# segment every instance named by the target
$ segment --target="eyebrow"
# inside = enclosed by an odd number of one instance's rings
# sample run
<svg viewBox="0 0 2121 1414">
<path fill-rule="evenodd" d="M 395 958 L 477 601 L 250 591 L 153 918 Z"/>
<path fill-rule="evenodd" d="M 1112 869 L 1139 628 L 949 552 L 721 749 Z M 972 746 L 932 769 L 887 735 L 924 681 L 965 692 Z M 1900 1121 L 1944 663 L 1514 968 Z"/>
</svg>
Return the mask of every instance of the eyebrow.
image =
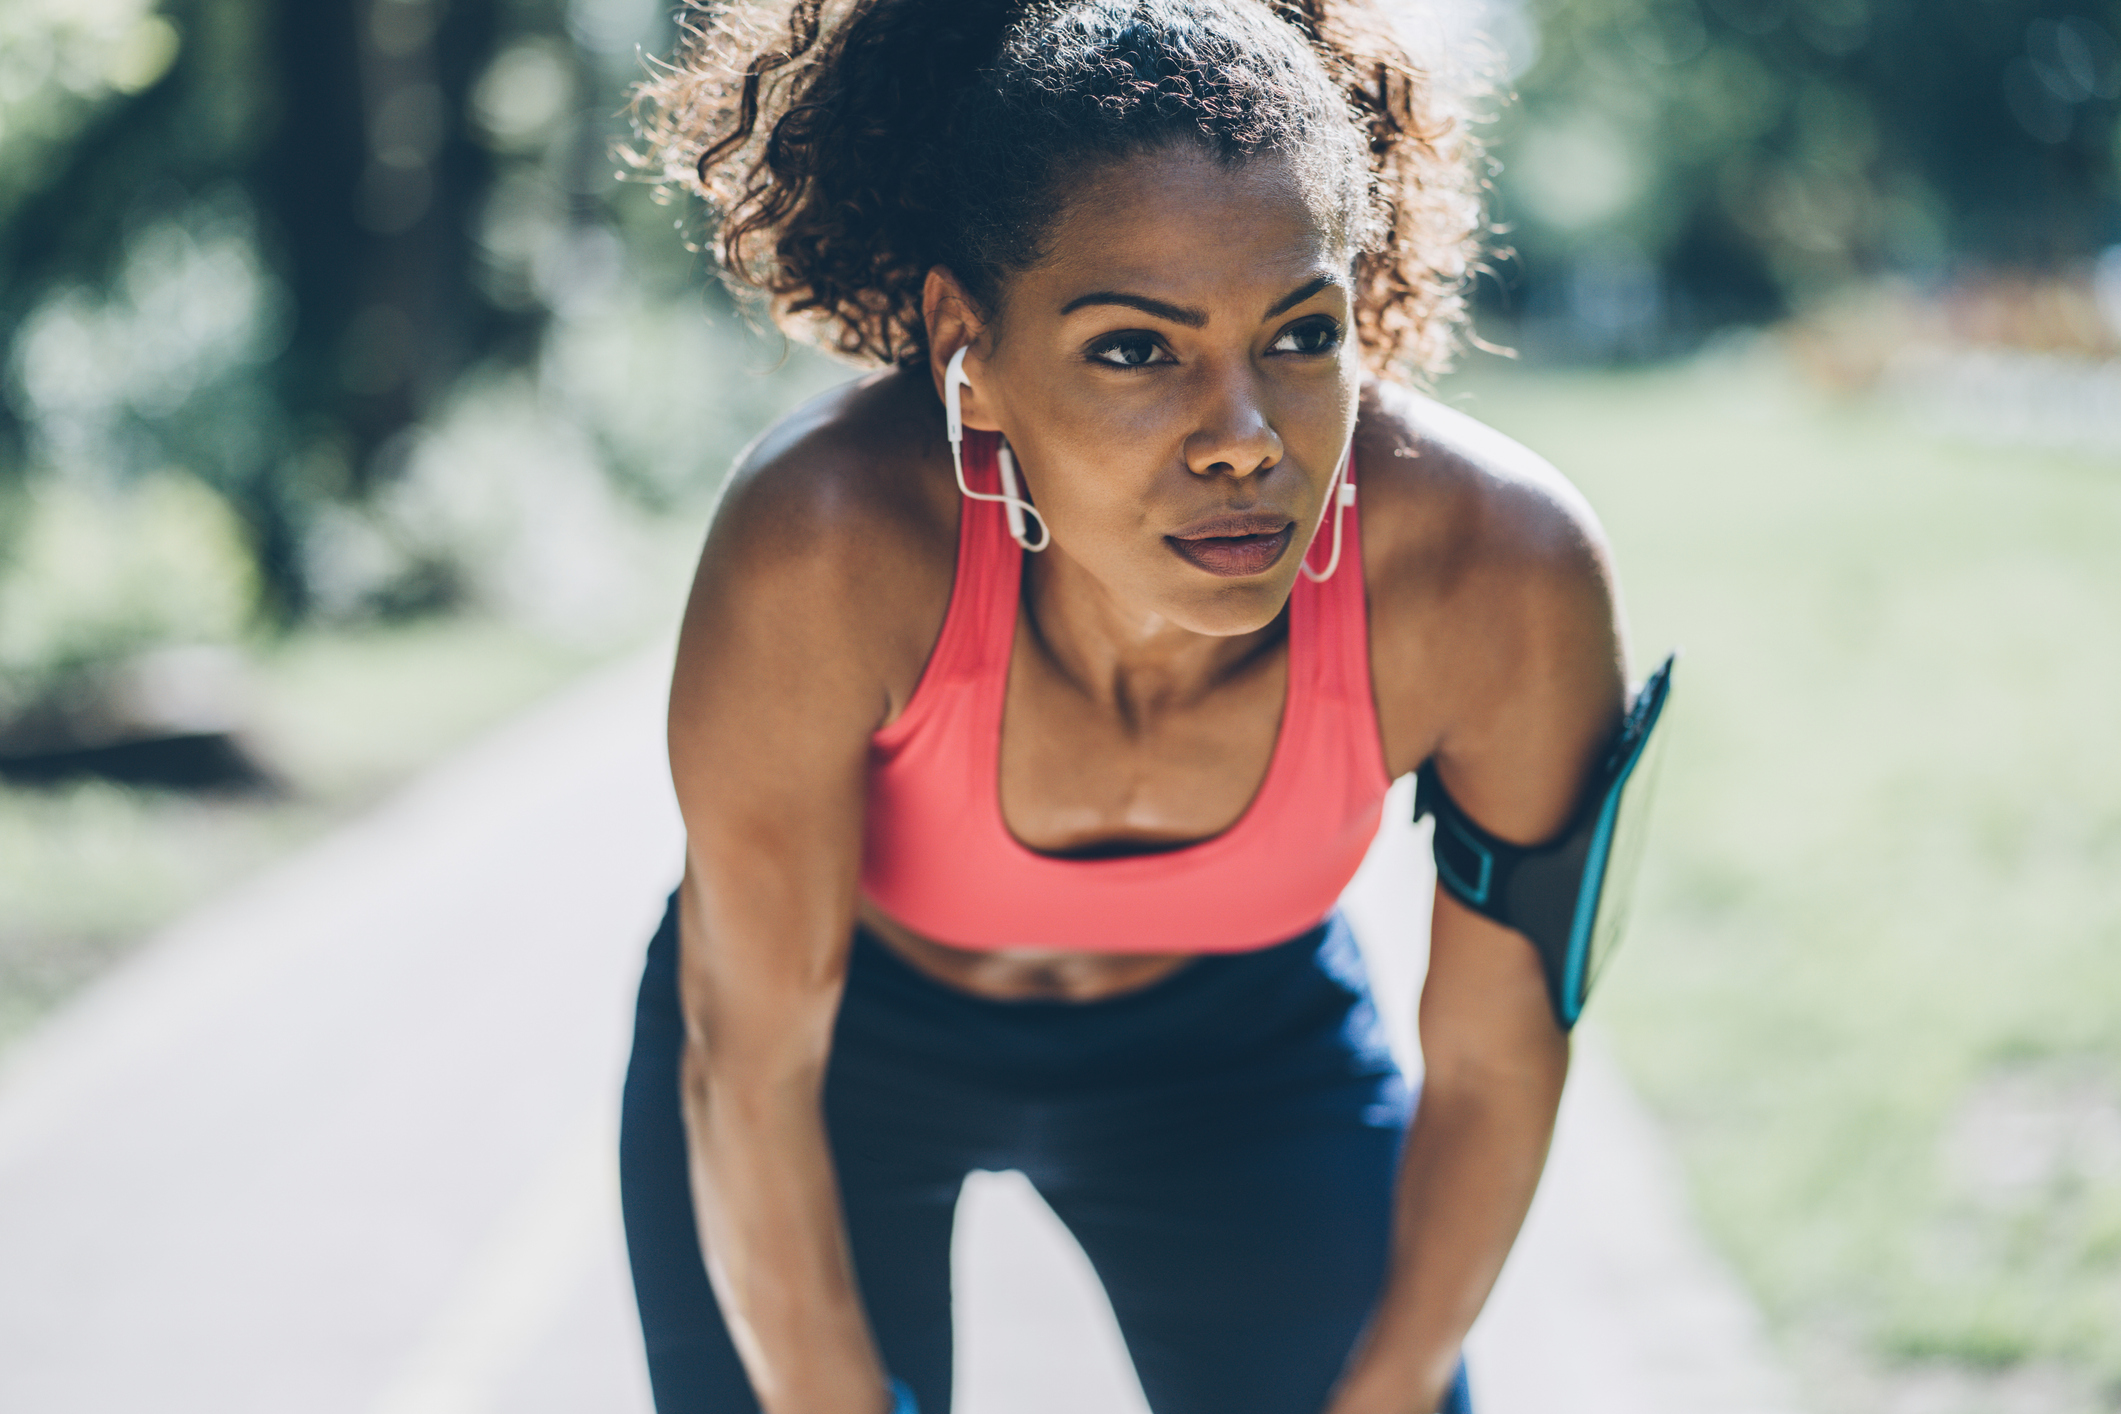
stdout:
<svg viewBox="0 0 2121 1414">
<path fill-rule="evenodd" d="M 1333 275 L 1322 275 L 1299 287 L 1268 308 L 1265 318 L 1273 318 L 1303 303 L 1324 290 L 1339 285 L 1339 278 Z"/>
<path fill-rule="evenodd" d="M 1087 306 L 1115 306 L 1136 309 L 1161 319 L 1190 328 L 1203 328 L 1209 320 L 1205 311 L 1172 304 L 1146 296 L 1116 291 L 1095 291 L 1079 296 L 1065 304 L 1059 312 L 1063 317 Z M 1271 318 L 1299 305 L 1326 289 L 1341 283 L 1336 275 L 1322 275 L 1293 290 L 1268 308 L 1263 317 Z"/>
<path fill-rule="evenodd" d="M 1096 291 L 1079 296 L 1063 306 L 1060 313 L 1065 316 L 1083 307 L 1105 305 L 1133 308 L 1171 322 L 1192 328 L 1201 328 L 1209 321 L 1206 312 L 1172 304 L 1149 297 L 1114 291 Z"/>
</svg>

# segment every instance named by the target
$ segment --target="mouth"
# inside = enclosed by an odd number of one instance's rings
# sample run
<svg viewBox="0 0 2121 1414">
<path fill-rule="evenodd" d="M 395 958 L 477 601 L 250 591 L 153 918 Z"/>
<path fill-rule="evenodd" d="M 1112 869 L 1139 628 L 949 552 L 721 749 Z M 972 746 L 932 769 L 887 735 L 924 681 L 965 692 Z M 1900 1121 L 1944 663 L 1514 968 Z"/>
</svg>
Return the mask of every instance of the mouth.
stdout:
<svg viewBox="0 0 2121 1414">
<path fill-rule="evenodd" d="M 1218 516 L 1189 525 L 1181 533 L 1165 536 L 1165 543 L 1174 553 L 1197 568 L 1222 577 L 1245 577 L 1263 573 L 1277 564 L 1293 540 L 1295 523 L 1276 516 L 1255 513 Z"/>
</svg>

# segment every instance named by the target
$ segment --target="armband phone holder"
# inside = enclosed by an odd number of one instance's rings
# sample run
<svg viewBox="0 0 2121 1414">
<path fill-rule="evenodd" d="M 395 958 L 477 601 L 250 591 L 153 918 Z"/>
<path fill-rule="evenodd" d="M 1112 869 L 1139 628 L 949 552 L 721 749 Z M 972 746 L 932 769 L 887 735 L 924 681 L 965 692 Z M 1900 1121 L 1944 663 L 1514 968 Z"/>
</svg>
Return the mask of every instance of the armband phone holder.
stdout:
<svg viewBox="0 0 2121 1414">
<path fill-rule="evenodd" d="M 1502 841 L 1470 819 L 1444 789 L 1432 759 L 1419 769 L 1414 819 L 1435 815 L 1433 849 L 1439 886 L 1467 907 L 1526 936 L 1538 951 L 1555 1016 L 1565 1030 L 1575 1026 L 1588 992 L 1623 933 L 1646 832 L 1647 817 L 1664 738 L 1655 732 L 1669 697 L 1675 653 L 1654 670 L 1635 697 L 1610 748 L 1603 757 L 1570 824 L 1548 844 L 1529 847 Z"/>
</svg>

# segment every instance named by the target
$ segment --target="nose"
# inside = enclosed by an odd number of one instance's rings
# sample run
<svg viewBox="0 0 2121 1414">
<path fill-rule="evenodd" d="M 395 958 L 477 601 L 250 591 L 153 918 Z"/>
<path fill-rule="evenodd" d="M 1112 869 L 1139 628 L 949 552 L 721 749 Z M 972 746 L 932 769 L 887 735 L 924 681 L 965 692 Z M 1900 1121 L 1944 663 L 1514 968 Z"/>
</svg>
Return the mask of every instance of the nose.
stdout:
<svg viewBox="0 0 2121 1414">
<path fill-rule="evenodd" d="M 1273 468 L 1284 456 L 1283 442 L 1269 420 L 1255 379 L 1235 371 L 1215 383 L 1199 410 L 1199 423 L 1183 444 L 1187 468 L 1197 475 L 1246 477 Z"/>
</svg>

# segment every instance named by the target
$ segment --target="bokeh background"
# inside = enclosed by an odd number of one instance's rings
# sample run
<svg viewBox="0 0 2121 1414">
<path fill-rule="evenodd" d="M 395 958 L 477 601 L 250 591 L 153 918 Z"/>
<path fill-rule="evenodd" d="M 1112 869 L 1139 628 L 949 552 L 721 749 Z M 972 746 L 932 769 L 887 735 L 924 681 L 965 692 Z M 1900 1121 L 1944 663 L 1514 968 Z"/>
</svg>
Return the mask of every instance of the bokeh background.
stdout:
<svg viewBox="0 0 2121 1414">
<path fill-rule="evenodd" d="M 1639 664 L 1681 645 L 1683 706 L 1632 940 L 1603 987 L 1598 1018 L 1683 1152 L 1697 1209 L 1757 1298 L 1817 1409 L 2067 1413 L 2121 1408 L 2121 693 L 2121 5 L 2039 0 L 1466 0 L 1402 16 L 1459 74 L 1486 75 L 1498 252 L 1480 283 L 1482 352 L 1436 391 L 1543 452 L 1586 488 L 1617 546 Z M 748 324 L 709 278 L 702 214 L 616 176 L 627 84 L 673 33 L 661 0 L 5 0 L 0 41 L 0 1047 L 55 1009 L 161 924 L 354 814 L 506 712 L 669 628 L 716 485 L 735 451 L 783 409 L 847 371 Z"/>
</svg>

